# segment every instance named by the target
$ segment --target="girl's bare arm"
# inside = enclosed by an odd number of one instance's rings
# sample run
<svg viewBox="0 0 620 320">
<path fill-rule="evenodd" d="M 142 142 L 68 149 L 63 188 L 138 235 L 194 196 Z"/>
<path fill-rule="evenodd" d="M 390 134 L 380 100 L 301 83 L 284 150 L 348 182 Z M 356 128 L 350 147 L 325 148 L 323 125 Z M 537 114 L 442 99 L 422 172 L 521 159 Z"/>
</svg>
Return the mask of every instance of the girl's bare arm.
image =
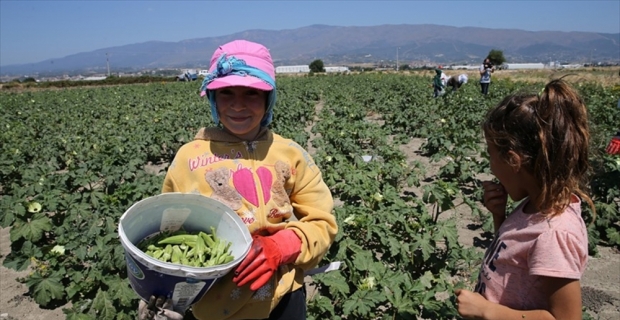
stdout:
<svg viewBox="0 0 620 320">
<path fill-rule="evenodd" d="M 466 319 L 505 320 L 548 320 L 564 319 L 569 320 L 582 319 L 582 310 L 580 283 L 579 280 L 547 277 L 542 277 L 542 286 L 548 295 L 549 310 L 517 310 L 495 303 L 489 301 L 479 294 L 466 290 L 456 290 L 458 313 Z"/>
</svg>

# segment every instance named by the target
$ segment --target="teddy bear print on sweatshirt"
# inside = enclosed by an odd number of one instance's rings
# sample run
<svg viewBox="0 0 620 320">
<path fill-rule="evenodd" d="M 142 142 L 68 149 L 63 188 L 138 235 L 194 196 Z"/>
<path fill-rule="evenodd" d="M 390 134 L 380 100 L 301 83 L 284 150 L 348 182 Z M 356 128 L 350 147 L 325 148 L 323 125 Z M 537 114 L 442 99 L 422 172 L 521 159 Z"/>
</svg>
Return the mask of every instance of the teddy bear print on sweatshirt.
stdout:
<svg viewBox="0 0 620 320">
<path fill-rule="evenodd" d="M 220 201 L 235 211 L 241 209 L 242 205 L 242 196 L 229 184 L 231 173 L 229 169 L 224 167 L 212 170 L 208 170 L 205 174 L 205 179 L 213 191 L 211 198 Z"/>
</svg>

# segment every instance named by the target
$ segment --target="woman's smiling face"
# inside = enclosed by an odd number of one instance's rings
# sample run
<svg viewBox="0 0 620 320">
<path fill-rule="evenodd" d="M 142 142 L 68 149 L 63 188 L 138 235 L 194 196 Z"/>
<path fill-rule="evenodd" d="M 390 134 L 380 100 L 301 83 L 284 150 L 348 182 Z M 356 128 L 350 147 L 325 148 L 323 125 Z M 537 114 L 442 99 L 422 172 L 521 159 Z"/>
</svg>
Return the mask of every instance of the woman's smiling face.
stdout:
<svg viewBox="0 0 620 320">
<path fill-rule="evenodd" d="M 220 120 L 225 130 L 243 140 L 252 141 L 257 135 L 260 130 L 260 124 L 266 112 L 266 105 L 268 92 L 247 87 L 237 86 L 218 89 L 215 92 L 215 100 Z"/>
</svg>

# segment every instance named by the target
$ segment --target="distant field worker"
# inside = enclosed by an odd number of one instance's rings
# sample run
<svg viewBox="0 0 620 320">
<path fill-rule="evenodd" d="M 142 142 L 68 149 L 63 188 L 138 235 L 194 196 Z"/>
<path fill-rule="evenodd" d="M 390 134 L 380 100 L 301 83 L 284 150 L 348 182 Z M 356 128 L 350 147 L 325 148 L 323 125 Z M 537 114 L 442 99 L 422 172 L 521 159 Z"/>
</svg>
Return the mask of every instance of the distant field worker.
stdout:
<svg viewBox="0 0 620 320">
<path fill-rule="evenodd" d="M 479 69 L 479 71 L 481 78 L 480 77 L 481 92 L 484 96 L 488 94 L 488 90 L 491 82 L 491 73 L 493 73 L 495 69 L 489 58 L 486 58 L 482 64 Z"/>
<path fill-rule="evenodd" d="M 594 212 L 594 206 L 584 187 L 584 180 L 589 169 L 588 148 L 590 138 L 586 106 L 575 90 L 561 80 L 553 80 L 546 85 L 542 94 L 517 94 L 507 96 L 494 108 L 489 111 L 483 124 L 483 129 L 490 161 L 490 170 L 499 182 L 483 181 L 483 203 L 492 216 L 496 236 L 485 253 L 475 291 L 459 289 L 455 291 L 458 313 L 466 319 L 582 319 L 582 305 L 580 279 L 586 268 L 588 257 L 588 232 L 581 213 L 581 205 L 584 200 Z M 508 197 L 520 203 L 510 214 L 506 213 Z"/>
<path fill-rule="evenodd" d="M 446 87 L 447 83 L 447 81 L 449 77 L 443 70 L 444 70 L 442 66 L 439 66 L 438 69 L 442 70 L 441 76 L 440 77 L 444 88 Z"/>
<path fill-rule="evenodd" d="M 459 89 L 462 85 L 467 83 L 469 77 L 465 74 L 461 74 L 457 76 L 451 76 L 447 81 L 447 85 L 448 87 L 452 87 L 452 91 L 455 91 Z"/>
<path fill-rule="evenodd" d="M 444 90 L 445 86 L 443 79 L 442 81 L 443 72 L 441 69 L 437 68 L 435 70 L 436 75 L 433 78 L 433 85 L 432 83 L 433 89 L 433 97 L 438 97 L 444 94 Z"/>
</svg>

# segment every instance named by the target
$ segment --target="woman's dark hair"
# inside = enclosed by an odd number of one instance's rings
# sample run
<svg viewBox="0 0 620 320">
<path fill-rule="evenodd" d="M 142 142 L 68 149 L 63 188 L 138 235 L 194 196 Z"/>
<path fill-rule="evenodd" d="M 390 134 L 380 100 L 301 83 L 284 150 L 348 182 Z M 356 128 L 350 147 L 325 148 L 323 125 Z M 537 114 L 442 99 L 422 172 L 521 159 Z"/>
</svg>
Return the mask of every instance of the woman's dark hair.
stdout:
<svg viewBox="0 0 620 320">
<path fill-rule="evenodd" d="M 485 68 L 492 68 L 493 66 L 493 65 L 489 57 L 488 57 L 484 59 L 483 64 Z M 487 61 L 488 59 L 488 63 Z"/>
<path fill-rule="evenodd" d="M 594 213 L 594 204 L 585 191 L 585 180 L 589 171 L 588 152 L 589 138 L 588 117 L 585 104 L 576 91 L 560 78 L 548 83 L 540 95 L 528 94 L 516 94 L 507 96 L 494 108 L 488 112 L 483 128 L 486 139 L 495 145 L 506 162 L 512 163 L 508 155 L 510 150 L 520 156 L 521 167 L 534 176 L 541 192 L 535 204 L 542 213 L 552 215 L 562 213 L 570 203 L 572 194 L 576 194 L 588 203 Z"/>
</svg>

